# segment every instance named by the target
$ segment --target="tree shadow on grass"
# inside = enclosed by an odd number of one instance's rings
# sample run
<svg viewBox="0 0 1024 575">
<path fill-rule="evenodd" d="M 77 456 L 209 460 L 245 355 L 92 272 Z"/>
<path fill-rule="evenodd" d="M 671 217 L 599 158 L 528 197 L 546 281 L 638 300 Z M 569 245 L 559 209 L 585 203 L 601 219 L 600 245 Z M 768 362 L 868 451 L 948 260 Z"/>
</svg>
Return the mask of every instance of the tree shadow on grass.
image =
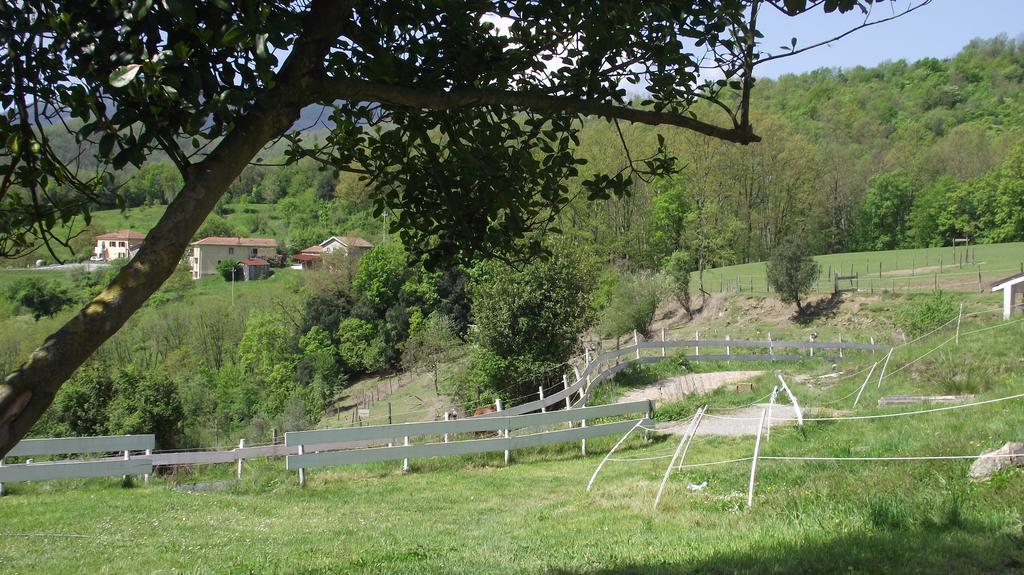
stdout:
<svg viewBox="0 0 1024 575">
<path fill-rule="evenodd" d="M 1009 573 L 1024 573 L 1024 536 L 993 532 L 991 528 L 974 527 L 964 529 L 936 528 L 890 529 L 853 533 L 826 540 L 792 542 L 766 534 L 766 541 L 741 550 L 733 550 L 692 561 L 668 562 L 659 561 L 624 563 L 593 568 L 550 570 L 550 575 L 590 575 L 743 574 L 866 573 L 900 574 Z"/>
<path fill-rule="evenodd" d="M 828 296 L 820 298 L 803 306 L 803 310 L 798 312 L 791 318 L 793 322 L 803 326 L 806 326 L 818 319 L 832 318 L 836 315 L 842 302 L 842 292 L 834 293 Z"/>
</svg>

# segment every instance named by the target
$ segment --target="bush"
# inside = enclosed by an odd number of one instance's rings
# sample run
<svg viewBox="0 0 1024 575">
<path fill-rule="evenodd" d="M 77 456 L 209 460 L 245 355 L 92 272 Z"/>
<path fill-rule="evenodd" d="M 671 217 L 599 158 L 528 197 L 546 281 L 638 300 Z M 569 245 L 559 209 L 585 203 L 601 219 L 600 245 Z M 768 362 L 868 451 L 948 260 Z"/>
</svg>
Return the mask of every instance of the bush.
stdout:
<svg viewBox="0 0 1024 575">
<path fill-rule="evenodd" d="M 30 277 L 17 280 L 7 287 L 7 298 L 21 307 L 30 311 L 36 321 L 44 317 L 51 317 L 74 301 L 67 289 L 53 282 L 47 281 L 37 277 Z"/>
<path fill-rule="evenodd" d="M 664 297 L 672 291 L 669 279 L 664 275 L 647 272 L 625 275 L 613 292 L 609 306 L 605 311 L 605 316 L 602 323 L 603 336 L 612 337 L 637 330 L 646 339 L 650 334 L 650 326 L 657 308 Z"/>
<path fill-rule="evenodd" d="M 233 259 L 227 259 L 229 260 L 224 260 L 217 265 L 217 272 L 227 281 L 240 281 L 244 278 L 240 262 Z"/>
<path fill-rule="evenodd" d="M 692 257 L 684 251 L 677 251 L 664 260 L 663 271 L 670 280 L 673 293 L 682 307 L 687 313 L 692 319 L 691 297 L 690 292 L 691 274 L 696 268 Z"/>
<path fill-rule="evenodd" d="M 916 296 L 895 310 L 894 317 L 895 323 L 909 335 L 915 337 L 935 329 L 949 321 L 958 312 L 958 306 L 954 297 L 939 290 L 923 296 Z"/>
</svg>

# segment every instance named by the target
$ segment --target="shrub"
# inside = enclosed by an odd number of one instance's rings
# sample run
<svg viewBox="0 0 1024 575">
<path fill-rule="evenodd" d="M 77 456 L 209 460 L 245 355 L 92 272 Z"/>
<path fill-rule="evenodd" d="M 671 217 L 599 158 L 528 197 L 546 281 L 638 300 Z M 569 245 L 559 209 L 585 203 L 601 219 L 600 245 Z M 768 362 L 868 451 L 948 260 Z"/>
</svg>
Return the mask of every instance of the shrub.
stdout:
<svg viewBox="0 0 1024 575">
<path fill-rule="evenodd" d="M 957 304 L 954 297 L 939 290 L 926 295 L 914 297 L 894 311 L 894 322 L 909 335 L 916 336 L 926 333 L 948 322 L 957 312 Z"/>
<path fill-rule="evenodd" d="M 218 273 L 227 281 L 241 281 L 243 277 L 242 269 L 239 261 L 232 259 L 228 259 L 220 262 L 217 266 Z"/>
<path fill-rule="evenodd" d="M 8 299 L 31 312 L 36 322 L 44 316 L 51 317 L 74 301 L 67 289 L 53 282 L 47 281 L 37 277 L 29 277 L 17 280 L 10 285 L 7 290 Z"/>
<path fill-rule="evenodd" d="M 664 275 L 643 272 L 636 274 L 631 274 L 624 276 L 612 294 L 609 306 L 605 311 L 605 315 L 602 325 L 603 333 L 607 338 L 636 330 L 646 338 L 650 336 L 650 326 L 658 306 L 662 300 L 671 290 L 668 278 Z"/>
<path fill-rule="evenodd" d="M 696 267 L 691 256 L 684 251 L 677 251 L 664 260 L 663 271 L 669 278 L 673 294 L 691 319 L 692 317 L 691 298 L 690 291 L 691 275 Z"/>
</svg>

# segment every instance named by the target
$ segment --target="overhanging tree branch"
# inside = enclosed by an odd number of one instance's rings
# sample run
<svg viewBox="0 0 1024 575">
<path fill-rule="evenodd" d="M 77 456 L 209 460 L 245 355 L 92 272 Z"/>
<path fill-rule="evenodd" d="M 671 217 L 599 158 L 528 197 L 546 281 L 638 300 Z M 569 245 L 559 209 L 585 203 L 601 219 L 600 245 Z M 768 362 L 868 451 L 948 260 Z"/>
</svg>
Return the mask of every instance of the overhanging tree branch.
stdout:
<svg viewBox="0 0 1024 575">
<path fill-rule="evenodd" d="M 354 101 L 375 101 L 394 106 L 436 110 L 450 110 L 460 108 L 491 106 L 504 106 L 541 112 L 558 111 L 652 125 L 668 125 L 685 128 L 715 138 L 735 143 L 746 144 L 761 141 L 749 126 L 738 125 L 732 128 L 725 128 L 681 114 L 630 107 L 566 96 L 556 96 L 526 92 L 459 87 L 449 90 L 402 86 L 355 79 L 332 78 L 321 81 L 318 97 L 321 101 L 343 100 Z"/>
</svg>

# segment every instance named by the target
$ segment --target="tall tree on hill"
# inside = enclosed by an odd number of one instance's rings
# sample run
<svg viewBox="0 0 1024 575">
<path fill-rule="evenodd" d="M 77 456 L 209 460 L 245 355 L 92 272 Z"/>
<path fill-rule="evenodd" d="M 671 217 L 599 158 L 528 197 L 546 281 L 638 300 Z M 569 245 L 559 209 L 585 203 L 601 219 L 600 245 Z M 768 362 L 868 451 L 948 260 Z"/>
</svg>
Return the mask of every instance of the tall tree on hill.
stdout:
<svg viewBox="0 0 1024 575">
<path fill-rule="evenodd" d="M 249 3 L 118 0 L 94 3 L 65 0 L 40 0 L 0 5 L 0 101 L 6 113 L 0 121 L 0 216 L 0 254 L 11 255 L 62 240 L 56 231 L 100 198 L 110 169 L 143 165 L 155 152 L 166 154 L 182 174 L 184 184 L 137 254 L 93 301 L 55 333 L 0 385 L 0 454 L 8 452 L 49 406 L 61 384 L 155 292 L 179 262 L 191 237 L 240 173 L 271 141 L 286 139 L 290 162 L 309 157 L 335 170 L 361 173 L 372 186 L 378 210 L 398 213 L 392 224 L 408 247 L 434 261 L 488 254 L 508 258 L 543 251 L 540 239 L 519 242 L 533 230 L 543 230 L 568 200 L 565 180 L 578 174 L 577 135 L 583 116 L 683 128 L 739 144 L 757 141 L 749 119 L 754 64 L 804 50 L 769 56 L 757 47 L 757 15 L 760 5 L 793 16 L 823 4 L 826 11 L 848 11 L 874 0 L 696 0 L 631 4 L 546 0 L 402 1 L 316 0 Z M 627 170 L 586 178 L 582 188 L 592 200 L 625 194 L 635 176 L 668 173 L 677 167 L 664 149 L 652 157 L 631 159 Z M 81 174 L 73 161 L 54 152 L 43 126 L 65 123 L 79 142 L 95 145 L 100 161 L 97 170 Z M 292 128 L 303 108 L 319 104 L 334 126 L 326 138 L 310 143 Z M 622 84 L 643 84 L 649 95 L 646 106 L 632 102 Z M 713 101 L 718 117 L 695 118 L 690 109 L 697 100 Z M 705 80 L 708 66 L 718 68 L 722 81 Z"/>
<path fill-rule="evenodd" d="M 812 288 L 819 272 L 818 263 L 813 259 L 810 244 L 805 235 L 798 234 L 789 237 L 780 242 L 775 248 L 766 266 L 768 284 L 778 295 L 782 302 L 795 304 L 800 315 L 804 311 L 802 301 Z"/>
</svg>

